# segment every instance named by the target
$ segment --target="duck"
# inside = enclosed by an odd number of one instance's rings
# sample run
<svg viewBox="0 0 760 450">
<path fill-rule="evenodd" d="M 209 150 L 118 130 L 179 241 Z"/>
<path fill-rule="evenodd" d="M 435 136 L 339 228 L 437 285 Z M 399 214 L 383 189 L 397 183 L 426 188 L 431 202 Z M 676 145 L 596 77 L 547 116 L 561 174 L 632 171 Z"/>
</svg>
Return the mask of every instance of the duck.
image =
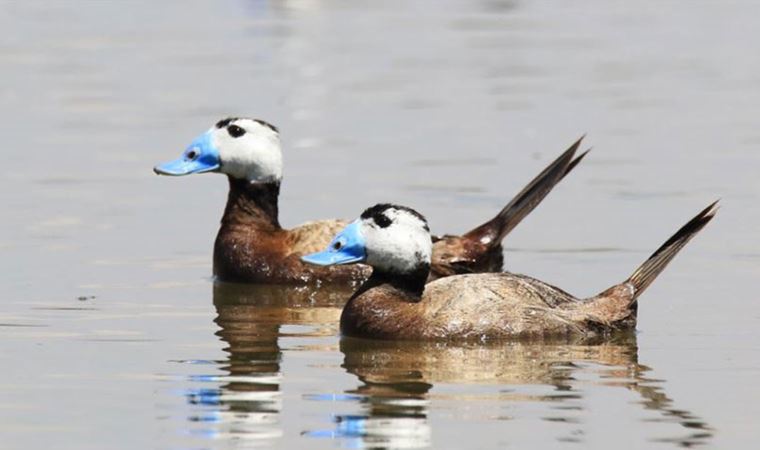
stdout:
<svg viewBox="0 0 760 450">
<path fill-rule="evenodd" d="M 179 158 L 154 166 L 154 172 L 159 175 L 174 176 L 209 173 L 219 173 L 227 176 L 229 183 L 228 197 L 214 245 L 213 258 L 213 273 L 217 280 L 231 282 L 299 285 L 331 283 L 342 283 L 355 286 L 365 281 L 371 272 L 367 265 L 321 267 L 304 263 L 299 257 L 323 249 L 337 233 L 349 223 L 338 219 L 312 221 L 288 230 L 280 226 L 278 200 L 283 173 L 283 158 L 278 128 L 265 120 L 242 117 L 228 117 L 217 122 L 209 129 L 191 142 Z M 434 238 L 430 280 L 455 274 L 502 270 L 503 262 L 502 240 L 584 157 L 588 151 L 575 155 L 582 141 L 582 136 L 536 177 L 492 219 L 462 235 L 446 235 Z"/>
<path fill-rule="evenodd" d="M 363 263 L 372 266 L 372 274 L 349 299 L 342 310 L 340 321 L 341 332 L 344 336 L 388 340 L 449 340 L 540 339 L 607 336 L 616 331 L 636 329 L 637 299 L 678 253 L 717 213 L 716 201 L 703 210 L 681 228 L 660 247 L 625 280 L 592 297 L 580 299 L 557 287 L 528 276 L 506 272 L 453 275 L 426 283 L 432 260 L 432 248 L 427 219 L 413 208 L 388 203 L 371 206 L 336 236 L 326 249 L 301 257 L 306 263 L 324 266 Z"/>
</svg>

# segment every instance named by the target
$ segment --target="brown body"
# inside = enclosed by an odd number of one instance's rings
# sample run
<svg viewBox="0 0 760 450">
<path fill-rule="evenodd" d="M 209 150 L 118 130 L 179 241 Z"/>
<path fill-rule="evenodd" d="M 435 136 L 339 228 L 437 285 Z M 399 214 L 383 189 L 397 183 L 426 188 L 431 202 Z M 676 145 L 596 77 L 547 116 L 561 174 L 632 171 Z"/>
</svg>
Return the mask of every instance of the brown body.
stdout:
<svg viewBox="0 0 760 450">
<path fill-rule="evenodd" d="M 327 267 L 310 265 L 301 261 L 299 256 L 319 251 L 328 246 L 333 237 L 349 223 L 338 219 L 310 222 L 289 230 L 281 227 L 276 218 L 276 185 L 252 184 L 231 179 L 229 199 L 215 244 L 214 259 L 214 274 L 224 281 L 253 282 L 262 282 L 282 284 L 329 282 L 361 283 L 369 277 L 371 270 L 365 265 L 331 266 Z M 500 244 L 489 246 L 465 237 L 448 235 L 434 240 L 433 249 L 433 261 L 429 281 L 460 273 L 492 272 L 501 270 L 503 265 L 503 250 Z"/>
<path fill-rule="evenodd" d="M 427 277 L 427 267 L 423 265 L 414 273 L 398 274 L 375 271 L 370 278 L 352 297 L 344 308 L 341 318 L 341 329 L 344 335 L 380 339 L 419 340 L 471 340 L 531 338 L 583 337 L 605 335 L 615 331 L 635 328 L 637 299 L 674 257 L 714 216 L 717 207 L 714 203 L 701 212 L 669 239 L 626 280 L 591 298 L 579 299 L 558 288 L 531 277 L 508 273 L 488 273 L 451 276 L 425 284 Z"/>
<path fill-rule="evenodd" d="M 325 267 L 309 265 L 300 260 L 300 256 L 326 247 L 334 235 L 347 224 L 338 220 L 312 222 L 290 230 L 283 229 L 278 222 L 277 200 L 279 192 L 279 183 L 251 183 L 230 178 L 230 189 L 227 204 L 214 248 L 214 272 L 217 277 L 226 281 L 285 284 L 307 284 L 322 281 L 337 281 L 347 283 L 362 283 L 370 273 L 369 267 L 362 265 Z"/>
<path fill-rule="evenodd" d="M 517 338 L 532 338 L 591 335 L 619 329 L 635 328 L 634 289 L 630 284 L 621 284 L 599 296 L 583 300 L 574 297 L 558 288 L 526 276 L 508 273 L 488 273 L 452 276 L 429 283 L 420 298 L 391 283 L 382 282 L 361 294 L 353 297 L 345 307 L 341 320 L 342 331 L 347 335 L 384 339 L 419 340 L 440 340 L 444 339 L 475 340 Z"/>
<path fill-rule="evenodd" d="M 283 229 L 278 222 L 278 205 L 279 183 L 254 183 L 229 177 L 230 190 L 227 204 L 214 247 L 214 274 L 222 281 L 286 284 L 335 283 L 347 284 L 361 283 L 369 277 L 371 270 L 363 265 L 321 267 L 302 263 L 300 256 L 321 250 L 328 246 L 334 236 L 348 224 L 343 220 L 329 220 L 311 222 L 290 230 Z M 501 271 L 503 264 L 502 239 L 543 200 L 556 184 L 580 162 L 585 153 L 573 159 L 575 152 L 580 144 L 580 139 L 554 161 L 532 181 L 492 219 L 461 236 L 446 236 L 434 239 L 430 280 L 457 274 Z"/>
</svg>

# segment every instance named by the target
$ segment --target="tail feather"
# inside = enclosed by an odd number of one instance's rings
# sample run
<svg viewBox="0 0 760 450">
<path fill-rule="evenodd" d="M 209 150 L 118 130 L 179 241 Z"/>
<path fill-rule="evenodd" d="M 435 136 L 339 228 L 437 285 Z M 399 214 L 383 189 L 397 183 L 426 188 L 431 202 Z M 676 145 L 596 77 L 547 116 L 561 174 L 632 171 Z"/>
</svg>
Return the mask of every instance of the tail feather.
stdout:
<svg viewBox="0 0 760 450">
<path fill-rule="evenodd" d="M 590 149 L 574 159 L 573 158 L 585 135 L 584 135 L 571 146 L 536 177 L 492 219 L 464 234 L 465 238 L 471 239 L 494 247 L 500 244 L 501 240 L 537 206 L 555 186 L 562 179 L 583 159 Z"/>
<path fill-rule="evenodd" d="M 578 156 L 573 159 L 568 165 L 564 173 L 560 179 L 560 180 L 565 178 L 564 177 L 572 171 L 576 166 L 592 149 L 593 148 L 589 148 L 586 150 Z"/>
<path fill-rule="evenodd" d="M 637 268 L 627 281 L 634 287 L 633 299 L 637 298 L 643 292 L 665 268 L 680 250 L 708 223 L 714 218 L 718 208 L 718 200 L 707 207 L 680 229 L 648 258 L 642 265 Z"/>
</svg>

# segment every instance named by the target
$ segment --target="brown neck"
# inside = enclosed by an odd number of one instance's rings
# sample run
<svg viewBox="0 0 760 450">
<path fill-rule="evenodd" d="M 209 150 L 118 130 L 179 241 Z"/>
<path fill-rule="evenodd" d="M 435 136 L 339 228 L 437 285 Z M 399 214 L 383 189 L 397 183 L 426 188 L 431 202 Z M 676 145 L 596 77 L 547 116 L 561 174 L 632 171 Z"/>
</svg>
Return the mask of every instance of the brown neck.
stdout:
<svg viewBox="0 0 760 450">
<path fill-rule="evenodd" d="M 344 335 L 385 339 L 403 338 L 409 332 L 417 329 L 420 325 L 419 321 L 422 307 L 422 295 L 429 268 L 424 267 L 414 273 L 401 276 L 396 274 L 386 273 L 373 269 L 372 275 L 350 299 L 342 311 L 340 322 L 341 331 Z"/>
<path fill-rule="evenodd" d="M 229 191 L 227 203 L 222 220 L 222 226 L 237 225 L 254 225 L 260 228 L 281 230 L 278 220 L 278 199 L 280 188 L 280 182 L 257 183 L 229 177 Z"/>
</svg>

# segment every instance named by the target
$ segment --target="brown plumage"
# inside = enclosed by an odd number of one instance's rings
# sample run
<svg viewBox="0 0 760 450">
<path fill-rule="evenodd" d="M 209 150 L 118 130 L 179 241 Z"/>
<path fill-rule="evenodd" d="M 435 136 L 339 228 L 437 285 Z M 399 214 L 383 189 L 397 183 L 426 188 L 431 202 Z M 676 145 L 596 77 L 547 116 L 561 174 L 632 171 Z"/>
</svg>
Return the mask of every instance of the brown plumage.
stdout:
<svg viewBox="0 0 760 450">
<path fill-rule="evenodd" d="M 636 323 L 635 304 L 638 297 L 673 258 L 714 216 L 717 202 L 712 204 L 691 220 L 667 241 L 625 281 L 591 298 L 579 299 L 556 287 L 527 276 L 508 273 L 494 273 L 451 276 L 425 285 L 426 273 L 401 275 L 375 270 L 370 278 L 347 303 L 341 317 L 341 329 L 345 335 L 373 338 L 415 340 L 533 338 L 605 334 L 618 329 L 633 329 Z"/>
<path fill-rule="evenodd" d="M 368 267 L 360 265 L 345 267 L 319 267 L 306 264 L 299 259 L 302 254 L 327 246 L 332 236 L 346 224 L 339 221 L 312 222 L 290 230 L 284 229 L 279 225 L 277 203 L 279 183 L 254 183 L 229 177 L 230 187 L 227 204 L 214 248 L 214 273 L 219 279 L 228 281 L 283 284 L 304 284 L 327 280 L 348 283 L 358 283 L 366 279 L 370 272 Z"/>
<path fill-rule="evenodd" d="M 214 247 L 214 273 L 218 279 L 226 281 L 287 284 L 330 283 L 359 283 L 367 279 L 371 269 L 362 265 L 322 267 L 308 265 L 300 261 L 300 256 L 326 247 L 334 235 L 348 223 L 340 220 L 327 220 L 308 223 L 289 230 L 282 228 L 278 221 L 278 209 L 279 183 L 254 183 L 229 177 L 230 187 L 227 204 Z M 447 235 L 441 238 L 435 238 L 430 276 L 431 280 L 459 273 L 475 273 L 501 270 L 503 263 L 501 240 L 529 213 L 538 205 L 562 178 L 574 168 L 586 154 L 573 158 L 581 142 L 580 138 L 523 189 L 497 216 L 462 236 Z"/>
</svg>

